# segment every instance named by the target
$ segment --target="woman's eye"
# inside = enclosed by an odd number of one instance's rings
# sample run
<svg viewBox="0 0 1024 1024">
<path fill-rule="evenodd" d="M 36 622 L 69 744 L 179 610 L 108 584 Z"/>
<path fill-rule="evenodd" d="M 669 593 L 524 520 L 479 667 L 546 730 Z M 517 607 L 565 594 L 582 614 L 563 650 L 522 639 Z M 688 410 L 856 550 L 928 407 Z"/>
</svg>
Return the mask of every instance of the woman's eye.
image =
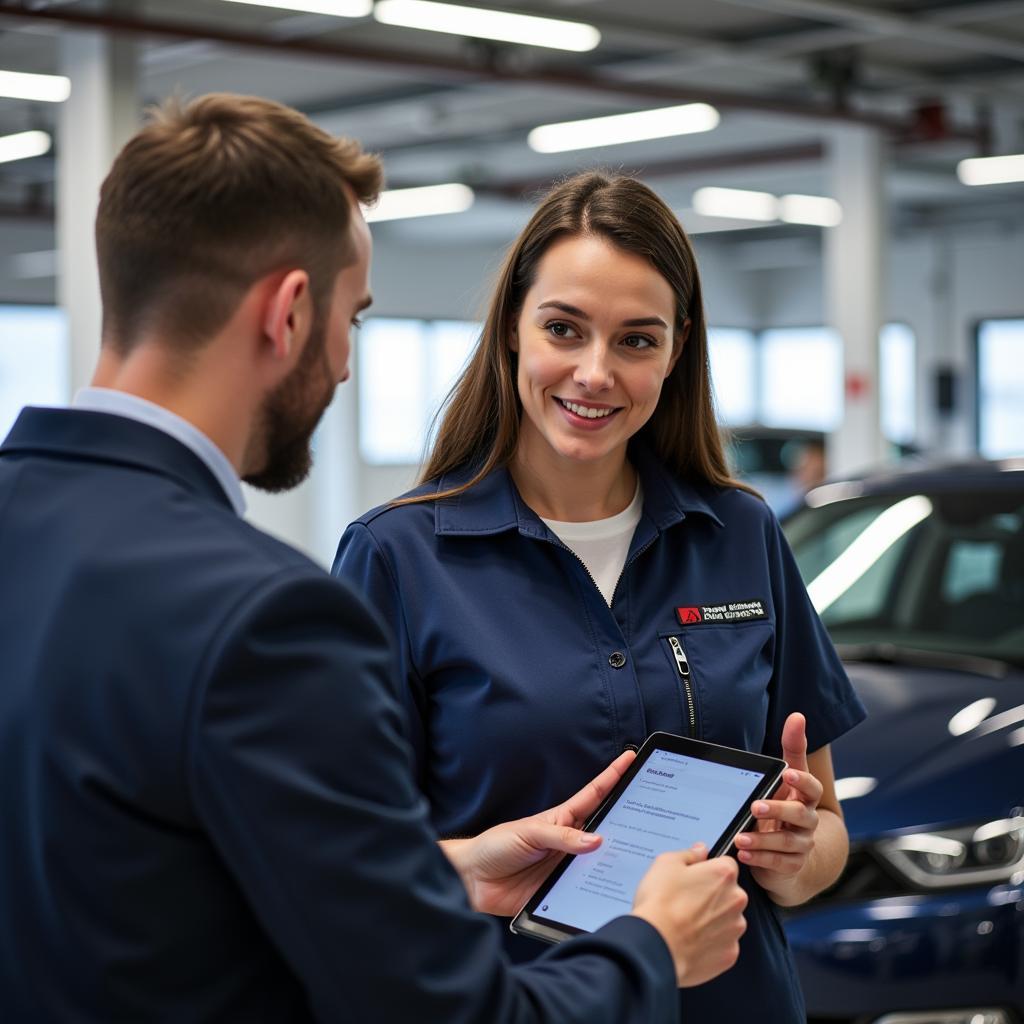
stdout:
<svg viewBox="0 0 1024 1024">
<path fill-rule="evenodd" d="M 351 323 L 352 328 L 357 329 L 357 330 L 363 326 L 363 321 L 358 317 L 353 317 Z"/>
<path fill-rule="evenodd" d="M 626 336 L 622 339 L 622 343 L 627 347 L 640 350 L 653 347 L 655 343 L 649 337 L 642 335 L 635 334 Z"/>
<path fill-rule="evenodd" d="M 563 339 L 573 338 L 577 335 L 571 325 L 562 321 L 552 321 L 545 325 L 545 329 L 549 331 L 553 336 Z"/>
</svg>

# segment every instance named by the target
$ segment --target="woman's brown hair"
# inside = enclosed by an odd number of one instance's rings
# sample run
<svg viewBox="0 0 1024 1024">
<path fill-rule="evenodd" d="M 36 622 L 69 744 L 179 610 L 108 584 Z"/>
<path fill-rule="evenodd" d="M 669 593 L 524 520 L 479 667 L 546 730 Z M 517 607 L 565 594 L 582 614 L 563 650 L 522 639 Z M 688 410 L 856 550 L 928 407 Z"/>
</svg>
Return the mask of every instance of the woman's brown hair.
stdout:
<svg viewBox="0 0 1024 1024">
<path fill-rule="evenodd" d="M 544 198 L 504 260 L 476 351 L 453 389 L 421 478 L 423 483 L 465 466 L 474 469 L 470 480 L 458 486 L 410 500 L 433 500 L 460 495 L 497 467 L 509 464 L 516 450 L 522 409 L 516 385 L 516 355 L 509 349 L 508 338 L 544 254 L 557 239 L 576 234 L 603 237 L 620 249 L 647 259 L 672 288 L 675 298 L 674 338 L 683 339 L 687 319 L 690 330 L 680 357 L 665 382 L 656 410 L 638 434 L 670 470 L 686 478 L 704 481 L 716 486 L 748 488 L 730 477 L 715 416 L 711 389 L 706 326 L 700 282 L 692 246 L 676 216 L 652 190 L 633 178 L 586 172 L 559 183 Z"/>
</svg>

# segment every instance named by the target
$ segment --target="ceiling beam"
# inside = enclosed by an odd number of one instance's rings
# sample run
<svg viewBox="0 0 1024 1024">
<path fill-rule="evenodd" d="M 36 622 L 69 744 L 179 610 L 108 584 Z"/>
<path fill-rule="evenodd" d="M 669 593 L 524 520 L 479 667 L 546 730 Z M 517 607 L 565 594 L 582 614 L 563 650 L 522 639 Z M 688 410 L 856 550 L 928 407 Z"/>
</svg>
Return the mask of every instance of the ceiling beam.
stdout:
<svg viewBox="0 0 1024 1024">
<path fill-rule="evenodd" d="M 612 95 L 645 103 L 682 103 L 702 100 L 723 109 L 752 111 L 824 122 L 856 123 L 875 127 L 899 139 L 913 133 L 916 125 L 904 119 L 813 102 L 695 86 L 630 81 L 586 70 L 519 69 L 503 67 L 500 62 L 481 63 L 469 58 L 458 58 L 392 48 L 359 46 L 349 42 L 332 42 L 315 39 L 278 39 L 259 32 L 220 29 L 213 26 L 114 13 L 66 9 L 34 9 L 29 2 L 14 2 L 0 5 L 0 19 L 61 24 L 67 27 L 154 38 L 181 40 L 205 40 L 227 46 L 258 50 L 283 56 L 334 60 L 445 76 L 454 81 L 494 81 L 538 85 Z M 958 137 L 974 139 L 974 133 L 958 132 Z M 794 3 L 806 0 L 769 0 Z"/>
<path fill-rule="evenodd" d="M 939 46 L 995 56 L 1024 63 L 1024 43 L 1010 38 L 985 35 L 955 27 L 952 11 L 947 7 L 944 20 L 939 9 L 931 17 L 927 9 L 908 15 L 892 13 L 876 7 L 864 7 L 841 0 L 721 0 L 732 5 L 817 20 L 861 31 L 870 39 L 909 38 Z"/>
</svg>

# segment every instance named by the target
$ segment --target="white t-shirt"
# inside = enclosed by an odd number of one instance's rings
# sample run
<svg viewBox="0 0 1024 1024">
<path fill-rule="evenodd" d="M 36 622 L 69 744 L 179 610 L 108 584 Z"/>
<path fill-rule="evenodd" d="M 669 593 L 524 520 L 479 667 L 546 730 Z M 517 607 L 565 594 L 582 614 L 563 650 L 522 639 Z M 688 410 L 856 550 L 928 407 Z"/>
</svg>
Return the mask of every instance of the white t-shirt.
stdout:
<svg viewBox="0 0 1024 1024">
<path fill-rule="evenodd" d="M 628 507 L 617 515 L 604 519 L 587 522 L 564 522 L 548 519 L 542 520 L 561 541 L 582 560 L 607 603 L 611 606 L 614 590 L 623 569 L 635 529 L 640 520 L 642 511 L 642 491 L 638 480 L 636 493 Z"/>
</svg>

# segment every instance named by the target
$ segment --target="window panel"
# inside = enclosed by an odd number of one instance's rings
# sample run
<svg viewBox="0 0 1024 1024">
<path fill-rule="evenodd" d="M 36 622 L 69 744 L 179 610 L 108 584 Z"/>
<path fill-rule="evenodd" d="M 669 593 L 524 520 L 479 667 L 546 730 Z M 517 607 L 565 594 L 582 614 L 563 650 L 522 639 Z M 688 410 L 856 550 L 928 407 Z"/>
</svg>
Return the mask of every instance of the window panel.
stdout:
<svg viewBox="0 0 1024 1024">
<path fill-rule="evenodd" d="M 452 388 L 466 366 L 479 338 L 480 325 L 474 322 L 445 320 L 433 322 L 430 326 L 428 342 L 429 354 L 427 361 L 427 391 L 425 397 L 425 434 L 436 421 L 439 413 Z"/>
<path fill-rule="evenodd" d="M 733 328 L 711 328 L 708 333 L 709 356 L 712 382 L 719 422 L 730 426 L 751 424 L 757 421 L 757 351 L 755 335 L 749 330 Z"/>
<path fill-rule="evenodd" d="M 366 321 L 358 332 L 358 377 L 360 450 L 365 461 L 372 464 L 410 464 L 418 462 L 422 454 L 425 411 L 423 380 L 424 335 L 426 325 L 422 321 L 376 318 Z"/>
<path fill-rule="evenodd" d="M 911 444 L 916 436 L 916 415 L 915 334 L 907 324 L 892 323 L 884 326 L 880 334 L 880 416 L 883 435 L 891 442 L 898 444 Z"/>
<path fill-rule="evenodd" d="M 761 355 L 760 403 L 762 424 L 775 427 L 795 427 L 825 431 L 835 429 L 841 421 L 843 413 L 843 367 L 841 342 L 835 331 L 822 327 L 768 329 L 761 334 Z"/>
<path fill-rule="evenodd" d="M 62 405 L 67 401 L 69 371 L 66 317 L 60 308 L 43 306 L 0 305 L 0 439 L 6 436 L 24 405 Z"/>
<path fill-rule="evenodd" d="M 359 399 L 359 442 L 362 459 L 370 465 L 418 464 L 425 453 L 430 425 L 465 365 L 479 336 L 480 324 L 465 321 L 370 318 L 358 332 L 358 363 L 356 371 Z"/>
<path fill-rule="evenodd" d="M 1024 454 L 1024 319 L 983 321 L 978 328 L 978 367 L 977 380 L 978 446 L 981 454 L 991 459 Z"/>
</svg>

